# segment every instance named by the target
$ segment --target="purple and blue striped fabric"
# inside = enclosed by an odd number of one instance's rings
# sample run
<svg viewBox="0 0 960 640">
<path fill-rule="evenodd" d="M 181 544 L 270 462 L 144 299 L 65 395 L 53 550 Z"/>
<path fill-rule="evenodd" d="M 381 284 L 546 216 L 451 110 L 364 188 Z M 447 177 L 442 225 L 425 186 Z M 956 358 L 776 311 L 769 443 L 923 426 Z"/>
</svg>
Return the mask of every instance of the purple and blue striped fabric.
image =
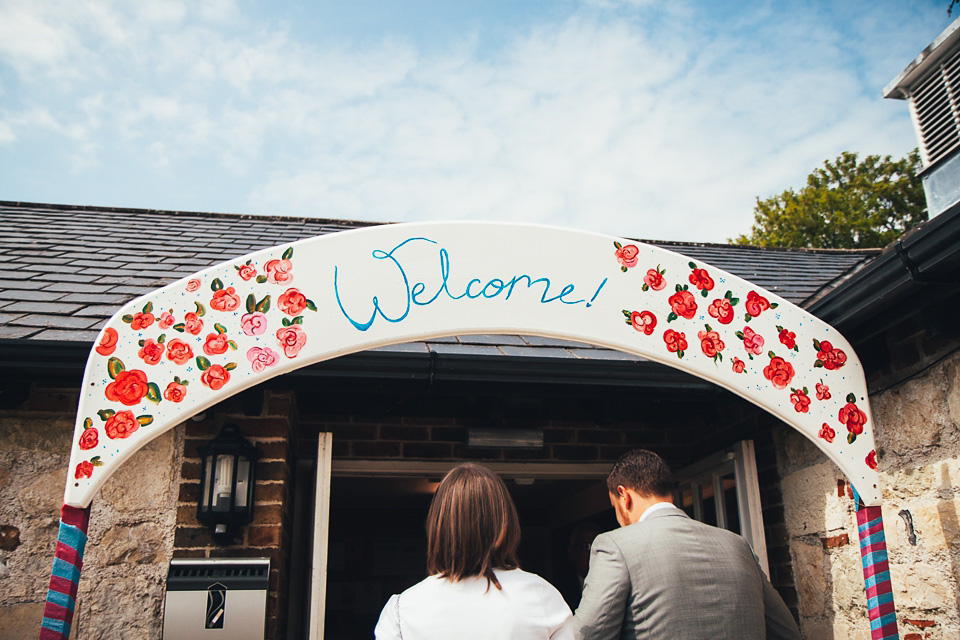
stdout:
<svg viewBox="0 0 960 640">
<path fill-rule="evenodd" d="M 87 535 L 89 520 L 89 507 L 81 509 L 64 505 L 61 511 L 61 519 L 51 577 L 39 636 L 39 640 L 67 640 L 70 634 Z"/>
<path fill-rule="evenodd" d="M 898 628 L 890 575 L 881 511 L 879 506 L 868 507 L 861 505 L 858 498 L 857 517 L 858 529 L 872 640 L 894 640 L 899 638 Z"/>
</svg>

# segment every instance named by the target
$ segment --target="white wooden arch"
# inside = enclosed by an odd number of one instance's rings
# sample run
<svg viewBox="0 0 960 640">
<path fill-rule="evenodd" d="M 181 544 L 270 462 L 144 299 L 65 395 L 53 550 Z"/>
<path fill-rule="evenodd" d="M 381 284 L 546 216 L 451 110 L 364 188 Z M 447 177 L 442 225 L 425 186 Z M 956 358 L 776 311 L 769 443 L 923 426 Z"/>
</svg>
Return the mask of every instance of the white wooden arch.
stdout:
<svg viewBox="0 0 960 640">
<path fill-rule="evenodd" d="M 64 503 L 73 507 L 85 508 L 110 475 L 139 448 L 173 426 L 240 391 L 303 366 L 369 348 L 441 336 L 486 333 L 537 335 L 569 339 L 628 352 L 680 369 L 730 390 L 773 414 L 808 437 L 847 475 L 867 505 L 880 504 L 872 419 L 862 367 L 850 344 L 833 328 L 782 298 L 732 274 L 661 248 L 597 234 L 543 226 L 500 223 L 452 222 L 387 225 L 326 235 L 256 252 L 203 270 L 127 304 L 103 328 L 85 369 Z"/>
</svg>

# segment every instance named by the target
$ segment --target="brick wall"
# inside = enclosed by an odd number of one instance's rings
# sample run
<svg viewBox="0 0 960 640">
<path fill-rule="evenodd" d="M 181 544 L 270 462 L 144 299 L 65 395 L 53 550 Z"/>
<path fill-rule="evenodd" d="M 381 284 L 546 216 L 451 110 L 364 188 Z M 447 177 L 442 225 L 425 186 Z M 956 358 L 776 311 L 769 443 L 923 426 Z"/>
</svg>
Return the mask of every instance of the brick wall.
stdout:
<svg viewBox="0 0 960 640">
<path fill-rule="evenodd" d="M 207 413 L 204 421 L 188 421 L 186 428 L 173 556 L 177 558 L 269 557 L 271 565 L 267 610 L 267 640 L 278 640 L 286 636 L 286 597 L 291 535 L 292 453 L 290 444 L 297 439 L 297 416 L 294 392 L 257 391 L 264 394 L 262 408 L 256 416 L 243 413 L 243 402 L 234 402 Z M 215 438 L 224 423 L 236 423 L 242 432 L 263 454 L 257 465 L 253 522 L 240 530 L 234 544 L 221 545 L 214 541 L 211 529 L 200 524 L 196 519 L 201 463 L 197 449 Z"/>
</svg>

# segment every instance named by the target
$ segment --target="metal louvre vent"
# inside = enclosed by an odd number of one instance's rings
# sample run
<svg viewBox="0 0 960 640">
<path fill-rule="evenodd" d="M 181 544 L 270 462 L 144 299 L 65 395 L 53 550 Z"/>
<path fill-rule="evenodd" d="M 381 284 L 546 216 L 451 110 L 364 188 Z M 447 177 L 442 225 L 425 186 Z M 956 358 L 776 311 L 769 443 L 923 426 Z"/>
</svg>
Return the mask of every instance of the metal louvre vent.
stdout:
<svg viewBox="0 0 960 640">
<path fill-rule="evenodd" d="M 923 80 L 912 87 L 910 92 L 922 139 L 925 159 L 928 166 L 945 157 L 960 146 L 960 48 L 948 58 L 943 61 Z"/>
</svg>

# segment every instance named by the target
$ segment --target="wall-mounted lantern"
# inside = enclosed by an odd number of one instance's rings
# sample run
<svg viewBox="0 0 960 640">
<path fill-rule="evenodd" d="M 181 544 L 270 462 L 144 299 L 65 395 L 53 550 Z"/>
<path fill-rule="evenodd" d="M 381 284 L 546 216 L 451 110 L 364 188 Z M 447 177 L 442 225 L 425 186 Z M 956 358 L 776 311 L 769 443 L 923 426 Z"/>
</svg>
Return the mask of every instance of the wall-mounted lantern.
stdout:
<svg viewBox="0 0 960 640">
<path fill-rule="evenodd" d="M 201 460 L 201 491 L 198 507 L 198 521 L 214 527 L 214 537 L 223 542 L 229 541 L 238 527 L 251 522 L 253 510 L 256 463 L 262 453 L 244 437 L 236 424 L 225 424 L 216 438 L 198 450 Z"/>
</svg>

